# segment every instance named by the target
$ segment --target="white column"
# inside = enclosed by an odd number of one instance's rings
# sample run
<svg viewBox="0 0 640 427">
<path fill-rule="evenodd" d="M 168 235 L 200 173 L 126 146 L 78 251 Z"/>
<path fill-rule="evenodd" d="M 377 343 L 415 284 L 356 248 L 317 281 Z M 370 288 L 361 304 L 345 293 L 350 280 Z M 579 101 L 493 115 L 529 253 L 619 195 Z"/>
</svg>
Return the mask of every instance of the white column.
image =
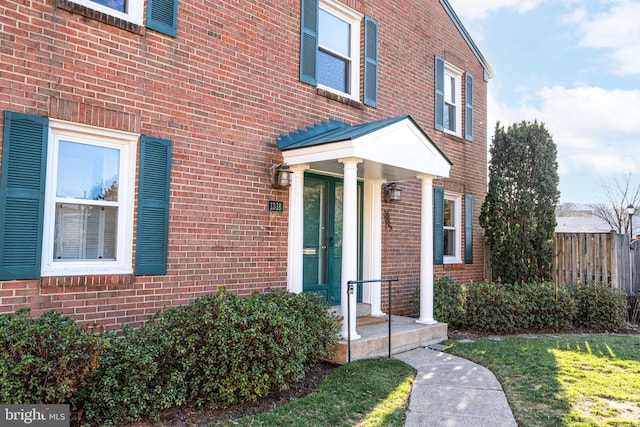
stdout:
<svg viewBox="0 0 640 427">
<path fill-rule="evenodd" d="M 342 250 L 341 291 L 341 313 L 343 317 L 343 321 L 340 334 L 345 340 L 349 335 L 349 331 L 351 340 L 361 338 L 356 332 L 356 312 L 357 306 L 355 289 L 350 298 L 347 294 L 348 280 L 358 280 L 357 225 L 357 166 L 362 160 L 355 158 L 338 159 L 344 166 L 343 187 L 344 185 L 343 206 Z M 349 321 L 346 320 L 349 314 Z"/>
<path fill-rule="evenodd" d="M 288 243 L 287 276 L 287 290 L 294 293 L 302 293 L 303 289 L 303 239 L 304 211 L 303 207 L 304 199 L 304 172 L 310 165 L 303 164 L 290 166 L 290 170 L 292 170 L 291 183 L 289 190 Z"/>
<path fill-rule="evenodd" d="M 418 177 L 421 181 L 421 243 L 420 266 L 420 311 L 417 323 L 428 324 L 434 324 L 438 322 L 434 319 L 433 310 L 434 284 L 433 251 L 433 182 L 434 176 L 426 175 L 419 175 Z"/>
<path fill-rule="evenodd" d="M 364 182 L 363 231 L 363 280 L 372 280 L 381 279 L 382 269 L 382 192 L 381 187 L 385 180 L 368 180 Z M 382 310 L 381 303 L 381 283 L 364 284 L 363 291 L 363 301 L 371 305 L 371 315 L 376 316 L 381 316 L 385 314 Z"/>
</svg>

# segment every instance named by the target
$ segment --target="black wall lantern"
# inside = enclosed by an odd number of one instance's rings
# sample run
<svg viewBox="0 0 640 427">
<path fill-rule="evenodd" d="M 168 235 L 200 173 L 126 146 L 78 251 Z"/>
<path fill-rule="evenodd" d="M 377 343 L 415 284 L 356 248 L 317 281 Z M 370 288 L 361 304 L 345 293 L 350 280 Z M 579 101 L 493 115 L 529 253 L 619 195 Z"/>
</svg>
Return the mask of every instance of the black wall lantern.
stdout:
<svg viewBox="0 0 640 427">
<path fill-rule="evenodd" d="M 281 189 L 289 187 L 291 184 L 291 176 L 292 172 L 286 164 L 272 165 L 270 169 L 271 187 Z"/>
<path fill-rule="evenodd" d="M 383 186 L 385 201 L 388 203 L 401 200 L 401 194 L 402 190 L 396 182 L 389 183 L 383 184 Z"/>
</svg>

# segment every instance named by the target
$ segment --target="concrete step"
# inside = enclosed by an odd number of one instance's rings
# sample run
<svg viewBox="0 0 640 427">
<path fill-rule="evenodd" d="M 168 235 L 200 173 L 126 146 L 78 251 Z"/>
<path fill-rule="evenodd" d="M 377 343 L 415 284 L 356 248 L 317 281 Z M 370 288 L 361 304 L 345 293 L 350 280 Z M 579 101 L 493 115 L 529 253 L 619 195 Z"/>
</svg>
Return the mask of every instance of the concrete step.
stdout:
<svg viewBox="0 0 640 427">
<path fill-rule="evenodd" d="M 356 331 L 360 338 L 351 340 L 350 347 L 347 340 L 339 341 L 333 356 L 329 361 L 333 363 L 342 364 L 348 363 L 350 354 L 350 361 L 372 358 L 389 356 L 389 326 L 388 322 L 371 325 L 360 327 L 356 324 Z M 415 318 L 392 316 L 391 323 L 391 355 L 441 342 L 447 340 L 447 324 L 439 323 L 428 325 L 417 323 Z"/>
</svg>

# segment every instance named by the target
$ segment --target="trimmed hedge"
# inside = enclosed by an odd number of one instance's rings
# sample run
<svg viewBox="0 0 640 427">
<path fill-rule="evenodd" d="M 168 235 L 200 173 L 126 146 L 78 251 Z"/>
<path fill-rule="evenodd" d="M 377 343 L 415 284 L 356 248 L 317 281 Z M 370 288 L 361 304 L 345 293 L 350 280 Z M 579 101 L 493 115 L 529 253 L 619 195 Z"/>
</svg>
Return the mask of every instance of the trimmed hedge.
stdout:
<svg viewBox="0 0 640 427">
<path fill-rule="evenodd" d="M 272 291 L 240 299 L 221 290 L 216 294 L 195 299 L 191 304 L 159 312 L 140 328 L 125 327 L 120 335 L 108 332 L 97 335 L 76 326 L 74 321 L 54 312 L 48 313 L 37 319 L 29 318 L 25 312 L 0 316 L 0 399 L 6 403 L 72 403 L 76 421 L 110 425 L 149 418 L 157 419 L 163 410 L 184 405 L 221 407 L 240 402 L 253 401 L 274 391 L 286 389 L 304 376 L 309 367 L 331 354 L 338 339 L 339 324 L 336 317 L 317 294 L 293 294 L 283 291 Z"/>
<path fill-rule="evenodd" d="M 574 293 L 577 306 L 577 313 L 575 321 L 576 325 L 600 331 L 611 331 L 625 326 L 627 311 L 627 295 L 621 291 L 602 284 L 598 282 L 589 282 L 591 283 L 580 284 L 575 288 Z"/>
<path fill-rule="evenodd" d="M 454 327 L 465 325 L 466 321 L 466 293 L 462 284 L 448 277 L 443 277 L 434 281 L 434 317 L 440 321 L 445 322 Z"/>
<path fill-rule="evenodd" d="M 46 403 L 55 404 L 68 403 L 79 388 L 91 385 L 91 376 L 97 367 L 101 356 L 106 349 L 107 343 L 100 337 L 78 326 L 75 321 L 56 312 L 47 312 L 39 318 L 29 317 L 30 309 L 21 309 L 14 313 L 0 315 L 0 402 L 7 404 L 31 404 Z"/>
<path fill-rule="evenodd" d="M 611 331 L 624 326 L 626 317 L 626 295 L 620 291 L 598 283 L 582 284 L 573 289 L 548 282 L 536 284 L 509 284 L 486 282 L 464 286 L 447 277 L 434 281 L 434 317 L 455 327 L 464 327 L 488 332 L 503 333 L 512 333 L 528 331 L 556 331 L 567 330 L 577 327 L 584 327 L 597 332 Z M 419 308 L 419 288 L 414 295 L 414 305 Z"/>
<path fill-rule="evenodd" d="M 522 299 L 518 293 L 514 291 L 513 287 L 499 283 L 484 282 L 479 284 L 471 285 L 467 291 L 466 303 L 467 321 L 466 326 L 475 329 L 493 332 L 508 333 L 512 333 L 521 329 L 523 316 L 525 315 L 525 308 Z"/>
</svg>

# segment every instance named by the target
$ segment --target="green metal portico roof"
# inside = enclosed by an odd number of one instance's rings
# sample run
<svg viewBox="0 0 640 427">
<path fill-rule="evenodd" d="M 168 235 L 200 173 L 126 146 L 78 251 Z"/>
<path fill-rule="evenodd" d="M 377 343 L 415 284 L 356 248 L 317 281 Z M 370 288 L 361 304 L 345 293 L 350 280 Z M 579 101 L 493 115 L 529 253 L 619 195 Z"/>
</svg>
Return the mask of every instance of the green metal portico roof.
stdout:
<svg viewBox="0 0 640 427">
<path fill-rule="evenodd" d="M 407 119 L 410 120 L 441 154 L 446 158 L 429 137 L 417 124 L 410 115 L 404 115 L 387 119 L 356 125 L 352 125 L 333 119 L 290 133 L 287 135 L 282 134 L 277 138 L 276 142 L 278 149 L 284 151 L 297 148 L 307 147 L 341 141 L 353 140 L 361 137 Z"/>
<path fill-rule="evenodd" d="M 306 147 L 322 144 L 355 139 L 410 117 L 408 116 L 400 116 L 392 118 L 358 125 L 351 125 L 334 119 L 307 127 L 306 129 L 300 129 L 287 135 L 282 135 L 276 140 L 277 146 L 280 150 L 286 151 L 290 149 Z"/>
<path fill-rule="evenodd" d="M 401 177 L 405 178 L 419 174 L 431 174 L 435 176 L 447 176 L 452 163 L 408 114 L 382 120 L 352 125 L 333 119 L 312 125 L 287 134 L 280 135 L 276 141 L 277 148 L 282 151 L 285 162 L 289 164 L 308 164 L 312 170 L 339 173 L 339 168 L 335 162 L 341 158 L 353 157 L 361 159 L 363 164 L 359 171 L 364 177 L 379 178 Z"/>
</svg>

